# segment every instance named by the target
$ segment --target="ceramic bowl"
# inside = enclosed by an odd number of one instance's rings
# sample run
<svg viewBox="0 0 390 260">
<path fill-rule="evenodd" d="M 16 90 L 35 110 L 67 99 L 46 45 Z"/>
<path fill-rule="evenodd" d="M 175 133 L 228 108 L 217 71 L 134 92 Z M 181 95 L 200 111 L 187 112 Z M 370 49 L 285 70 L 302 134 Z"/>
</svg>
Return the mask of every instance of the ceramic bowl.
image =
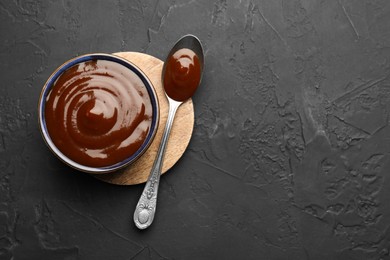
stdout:
<svg viewBox="0 0 390 260">
<path fill-rule="evenodd" d="M 116 171 L 135 162 L 148 148 L 153 140 L 154 137 L 157 130 L 159 118 L 159 105 L 156 93 L 151 82 L 145 74 L 136 66 L 127 60 L 117 56 L 109 54 L 96 53 L 84 55 L 74 58 L 66 62 L 53 72 L 43 87 L 39 100 L 38 109 L 39 126 L 43 139 L 51 151 L 62 161 L 68 165 L 80 171 L 95 174 L 107 173 Z M 45 108 L 48 97 L 53 86 L 60 76 L 76 65 L 94 60 L 103 60 L 118 63 L 134 73 L 143 83 L 147 91 L 152 109 L 151 124 L 147 135 L 142 144 L 136 152 L 129 154 L 127 158 L 108 166 L 94 167 L 83 164 L 83 162 L 76 162 L 64 154 L 54 143 L 49 133 L 45 116 Z"/>
</svg>

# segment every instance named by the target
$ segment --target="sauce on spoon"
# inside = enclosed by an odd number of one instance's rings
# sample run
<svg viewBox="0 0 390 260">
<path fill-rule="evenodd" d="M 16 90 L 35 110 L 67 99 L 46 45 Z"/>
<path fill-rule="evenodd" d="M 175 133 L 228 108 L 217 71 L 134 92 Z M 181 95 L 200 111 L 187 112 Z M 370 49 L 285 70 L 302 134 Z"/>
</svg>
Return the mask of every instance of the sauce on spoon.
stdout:
<svg viewBox="0 0 390 260">
<path fill-rule="evenodd" d="M 169 58 L 167 62 L 166 67 L 164 78 L 164 88 L 168 96 L 173 99 L 177 101 L 184 101 L 188 99 L 193 95 L 197 88 L 200 82 L 201 76 L 201 67 L 200 63 L 199 58 L 194 51 L 187 48 L 183 48 L 178 50 Z"/>
</svg>

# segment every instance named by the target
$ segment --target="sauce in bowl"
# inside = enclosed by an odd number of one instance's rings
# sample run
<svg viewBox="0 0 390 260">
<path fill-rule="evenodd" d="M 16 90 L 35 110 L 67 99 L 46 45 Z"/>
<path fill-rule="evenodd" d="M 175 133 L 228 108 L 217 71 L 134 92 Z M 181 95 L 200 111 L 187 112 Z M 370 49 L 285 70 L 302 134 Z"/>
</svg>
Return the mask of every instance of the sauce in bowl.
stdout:
<svg viewBox="0 0 390 260">
<path fill-rule="evenodd" d="M 152 104 L 150 94 L 144 83 L 138 75 L 127 67 L 115 61 L 102 59 L 94 59 L 77 63 L 67 69 L 56 79 L 45 99 L 44 116 L 48 133 L 52 142 L 66 157 L 79 164 L 89 167 L 108 167 L 124 161 L 139 151 L 146 141 L 151 138 L 151 133 L 156 124 L 154 115 L 156 109 Z"/>
<path fill-rule="evenodd" d="M 200 82 L 201 78 L 201 67 L 200 63 L 199 58 L 194 51 L 187 48 L 183 48 L 178 50 L 168 59 L 163 80 L 164 82 L 164 88 L 168 96 L 173 99 L 177 101 L 184 101 L 190 98 L 195 92 Z"/>
</svg>

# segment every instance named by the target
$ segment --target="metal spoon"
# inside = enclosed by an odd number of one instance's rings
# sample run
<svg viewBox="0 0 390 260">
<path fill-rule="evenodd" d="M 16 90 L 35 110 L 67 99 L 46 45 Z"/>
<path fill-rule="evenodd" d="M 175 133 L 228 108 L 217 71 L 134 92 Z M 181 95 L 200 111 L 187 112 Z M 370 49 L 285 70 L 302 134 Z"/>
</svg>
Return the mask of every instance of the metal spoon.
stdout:
<svg viewBox="0 0 390 260">
<path fill-rule="evenodd" d="M 195 53 L 199 60 L 200 71 L 199 82 L 200 83 L 202 75 L 204 63 L 204 57 L 202 45 L 197 37 L 193 35 L 186 35 L 179 39 L 169 53 L 163 67 L 162 76 L 162 80 L 164 87 L 165 93 L 169 103 L 169 110 L 166 124 L 157 155 L 152 168 L 147 182 L 135 209 L 134 218 L 135 225 L 140 229 L 144 229 L 150 226 L 153 221 L 156 209 L 158 190 L 161 172 L 166 146 L 169 136 L 177 108 L 187 99 L 191 97 L 193 93 L 188 96 L 184 96 L 185 100 L 182 99 L 178 100 L 178 97 L 169 96 L 167 92 L 167 87 L 164 83 L 164 78 L 167 72 L 167 64 L 171 57 L 178 51 L 182 49 L 190 49 Z M 171 89 L 174 86 L 170 86 Z"/>
</svg>

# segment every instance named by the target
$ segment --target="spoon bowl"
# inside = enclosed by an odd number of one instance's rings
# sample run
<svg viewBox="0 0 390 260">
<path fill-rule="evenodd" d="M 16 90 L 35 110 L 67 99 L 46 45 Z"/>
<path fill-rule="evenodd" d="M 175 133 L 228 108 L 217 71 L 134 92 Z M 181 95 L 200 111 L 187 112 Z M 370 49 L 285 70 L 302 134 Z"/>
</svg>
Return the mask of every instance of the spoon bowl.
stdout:
<svg viewBox="0 0 390 260">
<path fill-rule="evenodd" d="M 165 92 L 169 105 L 169 109 L 166 124 L 157 155 L 152 167 L 150 174 L 135 210 L 133 218 L 135 225 L 140 229 L 144 229 L 150 226 L 153 221 L 156 209 L 159 184 L 166 146 L 168 140 L 175 114 L 179 106 L 193 95 L 201 81 L 204 64 L 204 57 L 202 45 L 197 37 L 193 35 L 186 35 L 179 39 L 169 53 L 164 64 L 162 72 L 162 80 Z"/>
<path fill-rule="evenodd" d="M 200 72 L 201 78 L 203 74 L 204 62 L 204 53 L 202 45 L 200 41 L 196 36 L 189 34 L 182 37 L 177 41 L 168 54 L 163 66 L 162 75 L 162 82 L 164 82 L 164 74 L 165 76 L 167 62 L 172 55 L 181 49 L 188 49 L 192 50 L 196 54 L 199 59 L 200 63 L 200 68 L 201 74 Z"/>
</svg>

